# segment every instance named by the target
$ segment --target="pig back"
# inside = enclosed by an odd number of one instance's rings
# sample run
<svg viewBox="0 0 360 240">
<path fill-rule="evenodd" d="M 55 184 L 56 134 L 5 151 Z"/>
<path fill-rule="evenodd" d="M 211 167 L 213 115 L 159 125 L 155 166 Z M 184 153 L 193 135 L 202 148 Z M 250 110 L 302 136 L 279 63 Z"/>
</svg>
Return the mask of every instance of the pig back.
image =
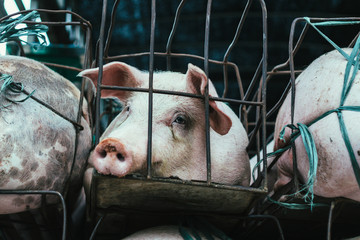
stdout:
<svg viewBox="0 0 360 240">
<path fill-rule="evenodd" d="M 310 126 L 309 129 L 313 137 L 318 155 L 317 176 L 314 186 L 314 193 L 321 196 L 328 197 L 345 197 L 360 201 L 360 195 L 348 151 L 345 144 L 340 128 L 339 120 L 336 112 L 330 114 L 322 118 L 322 115 L 328 111 L 336 109 L 341 105 L 341 96 L 344 83 L 344 77 L 347 61 L 336 49 L 316 59 L 296 80 L 295 101 L 294 124 L 300 123 L 307 124 L 321 117 L 321 119 Z M 344 120 L 344 125 L 348 132 L 351 146 L 355 153 L 359 150 L 360 135 L 357 129 L 357 125 L 360 119 L 360 113 L 355 111 L 342 111 L 342 115 Z M 275 149 L 281 148 L 283 143 L 279 138 L 279 133 L 284 126 L 291 123 L 291 94 L 289 93 L 278 114 L 275 129 Z M 296 154 L 301 181 L 306 182 L 308 179 L 309 163 L 307 154 L 303 143 L 300 136 L 296 141 Z M 357 72 L 353 83 L 343 106 L 360 106 L 360 101 L 359 97 L 360 91 L 360 76 Z M 292 160 L 281 157 L 276 165 L 280 168 L 280 174 L 278 180 L 284 177 L 292 174 Z M 290 137 L 290 129 L 287 128 L 285 132 L 285 139 L 288 141 Z M 352 49 L 344 49 L 349 56 Z M 360 162 L 359 154 L 356 154 L 356 162 Z"/>
<path fill-rule="evenodd" d="M 295 87 L 295 100 L 294 123 L 299 123 L 308 124 L 326 112 L 338 108 L 340 105 L 341 97 L 344 81 L 344 72 L 346 67 L 347 61 L 337 50 L 334 50 L 321 56 L 312 62 L 296 80 Z M 290 90 L 277 116 L 275 130 L 275 137 L 278 137 L 281 130 L 285 125 L 291 123 L 291 96 Z M 360 93 L 360 78 L 358 73 L 350 91 L 344 105 L 353 106 L 359 105 L 360 101 L 357 94 Z M 349 55 L 352 49 L 342 49 Z M 286 129 L 287 135 L 288 137 L 290 130 Z"/>
<path fill-rule="evenodd" d="M 0 147 L 0 189 L 46 190 L 54 190 L 64 194 L 65 184 L 69 177 L 75 150 L 75 141 L 76 131 L 74 125 L 38 102 L 31 98 L 23 102 L 13 103 L 6 99 L 19 100 L 26 98 L 25 94 L 14 94 L 8 91 L 3 91 L 0 97 L 1 108 L 0 113 L 0 138 L 2 143 Z M 46 103 L 71 120 L 76 121 L 80 94 L 74 85 L 58 74 L 38 62 L 25 58 L 10 56 L 0 57 L 0 73 L 9 75 L 13 77 L 14 82 L 21 82 L 27 92 L 35 91 L 33 96 Z M 79 133 L 79 144 L 77 152 L 76 161 L 74 165 L 70 187 L 73 195 L 80 189 L 81 179 L 91 142 L 90 128 L 87 121 L 82 117 L 81 124 L 85 129 Z M 1 201 L 0 214 L 17 212 L 40 207 L 40 197 L 30 195 L 18 196 L 0 195 Z M 48 196 L 48 203 L 55 202 L 52 198 Z M 83 109 L 86 110 L 86 102 Z"/>
</svg>

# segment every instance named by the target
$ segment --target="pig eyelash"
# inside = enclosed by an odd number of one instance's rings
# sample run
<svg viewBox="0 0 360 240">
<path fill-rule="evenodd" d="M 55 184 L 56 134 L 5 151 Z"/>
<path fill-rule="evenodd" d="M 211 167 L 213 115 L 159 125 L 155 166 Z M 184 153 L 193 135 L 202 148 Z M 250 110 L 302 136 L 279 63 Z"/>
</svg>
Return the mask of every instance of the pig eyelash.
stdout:
<svg viewBox="0 0 360 240">
<path fill-rule="evenodd" d="M 186 125 L 187 123 L 187 119 L 185 115 L 180 114 L 175 116 L 173 122 L 171 123 L 175 124 L 174 123 L 182 125 Z"/>
</svg>

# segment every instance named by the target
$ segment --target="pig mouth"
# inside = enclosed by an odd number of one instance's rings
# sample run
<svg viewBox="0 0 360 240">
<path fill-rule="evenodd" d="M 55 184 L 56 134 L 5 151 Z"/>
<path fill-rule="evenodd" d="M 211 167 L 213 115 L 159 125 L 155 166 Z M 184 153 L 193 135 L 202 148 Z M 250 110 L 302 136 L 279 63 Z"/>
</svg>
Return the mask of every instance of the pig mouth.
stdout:
<svg viewBox="0 0 360 240">
<path fill-rule="evenodd" d="M 158 173 L 160 168 L 163 163 L 162 161 L 154 161 L 153 159 L 151 166 L 151 172 L 152 174 L 156 174 L 156 176 L 160 176 L 159 175 L 155 173 Z M 147 176 L 147 164 L 144 164 L 141 168 L 128 173 L 127 175 L 135 175 L 139 174 L 143 176 Z"/>
</svg>

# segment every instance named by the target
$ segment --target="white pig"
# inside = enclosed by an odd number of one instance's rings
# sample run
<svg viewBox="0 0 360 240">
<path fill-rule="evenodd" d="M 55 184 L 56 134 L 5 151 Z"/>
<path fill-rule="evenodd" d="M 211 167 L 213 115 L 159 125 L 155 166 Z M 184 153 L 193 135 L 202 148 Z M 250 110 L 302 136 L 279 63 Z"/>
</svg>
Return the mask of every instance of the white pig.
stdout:
<svg viewBox="0 0 360 240">
<path fill-rule="evenodd" d="M 154 176 L 166 177 L 175 176 L 185 180 L 206 180 L 207 176 L 206 166 L 205 127 L 205 116 L 204 99 L 164 94 L 153 94 L 153 103 L 152 168 Z M 101 96 L 106 98 L 116 97 L 123 102 L 124 109 L 111 123 L 101 137 L 100 142 L 91 154 L 89 161 L 99 173 L 114 175 L 120 177 L 137 172 L 145 172 L 147 165 L 148 99 L 148 93 L 130 91 L 102 90 Z M 247 134 L 235 113 L 224 103 L 210 100 L 210 136 L 212 181 L 219 183 L 249 185 L 250 174 L 249 159 L 246 149 L 248 142 Z M 214 87 L 201 69 L 189 63 L 186 74 L 174 72 L 155 72 L 153 79 L 154 89 L 177 91 L 204 95 L 205 87 L 208 82 L 210 96 L 218 97 Z M 149 73 L 141 71 L 122 62 L 113 62 L 103 66 L 103 85 L 149 88 Z M 80 75 L 91 79 L 96 86 L 98 75 L 98 68 L 83 71 Z"/>
<path fill-rule="evenodd" d="M 179 226 L 171 225 L 166 225 L 162 226 L 158 226 L 150 228 L 145 229 L 132 234 L 122 239 L 125 240 L 145 240 L 143 239 L 152 240 L 182 240 L 185 238 L 181 235 L 180 231 Z M 184 230 L 188 235 L 190 239 L 197 239 L 195 235 L 193 234 L 192 229 L 183 227 Z M 196 231 L 198 235 L 202 239 L 209 239 L 200 231 Z M 212 235 L 211 235 L 212 239 L 222 239 Z"/>
<path fill-rule="evenodd" d="M 360 201 L 360 192 L 351 163 L 348 150 L 345 145 L 340 129 L 339 122 L 336 111 L 310 126 L 309 129 L 313 136 L 317 150 L 318 158 L 317 175 L 313 190 L 314 194 L 325 197 L 344 197 Z M 340 101 L 344 80 L 344 73 L 347 60 L 336 50 L 323 55 L 314 61 L 296 80 L 296 90 L 294 123 L 300 123 L 307 124 L 320 116 L 327 111 L 335 109 L 340 106 Z M 344 120 L 349 136 L 352 148 L 355 153 L 357 162 L 360 163 L 360 129 L 358 125 L 360 121 L 360 112 L 350 111 L 342 111 Z M 277 163 L 278 173 L 278 177 L 274 188 L 277 189 L 290 181 L 293 175 L 293 157 L 291 149 L 283 153 Z M 275 131 L 275 150 L 283 147 L 284 143 L 279 138 L 279 134 L 282 128 L 291 122 L 291 94 L 289 94 L 279 111 L 276 122 Z M 306 182 L 308 178 L 309 163 L 307 154 L 301 138 L 299 136 L 295 142 L 296 146 L 296 153 L 299 173 L 301 182 Z M 345 102 L 344 106 L 360 106 L 360 76 L 358 72 Z M 285 135 L 285 139 L 288 143 L 291 132 L 289 129 L 286 129 Z M 349 54 L 352 49 L 344 49 Z"/>
</svg>

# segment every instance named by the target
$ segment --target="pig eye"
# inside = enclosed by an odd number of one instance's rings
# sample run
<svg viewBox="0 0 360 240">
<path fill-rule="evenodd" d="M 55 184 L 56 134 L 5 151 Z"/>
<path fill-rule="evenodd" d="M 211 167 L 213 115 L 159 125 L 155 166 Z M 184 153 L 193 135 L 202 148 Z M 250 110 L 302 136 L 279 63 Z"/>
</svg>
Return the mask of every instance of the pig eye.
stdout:
<svg viewBox="0 0 360 240">
<path fill-rule="evenodd" d="M 173 122 L 174 123 L 185 125 L 186 124 L 186 120 L 185 116 L 181 115 L 178 115 Z"/>
</svg>

